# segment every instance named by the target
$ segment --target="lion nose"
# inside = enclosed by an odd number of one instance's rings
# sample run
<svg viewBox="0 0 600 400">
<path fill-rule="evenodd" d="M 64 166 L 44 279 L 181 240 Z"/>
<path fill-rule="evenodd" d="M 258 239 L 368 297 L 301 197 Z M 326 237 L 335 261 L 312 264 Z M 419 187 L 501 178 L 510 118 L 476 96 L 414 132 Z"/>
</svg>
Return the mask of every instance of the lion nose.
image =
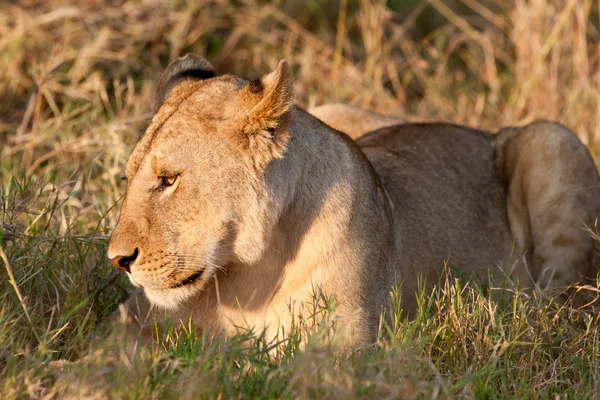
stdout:
<svg viewBox="0 0 600 400">
<path fill-rule="evenodd" d="M 128 256 L 117 256 L 109 260 L 116 267 L 127 272 L 130 272 L 130 266 L 136 259 L 139 253 L 137 247 L 132 254 Z"/>
</svg>

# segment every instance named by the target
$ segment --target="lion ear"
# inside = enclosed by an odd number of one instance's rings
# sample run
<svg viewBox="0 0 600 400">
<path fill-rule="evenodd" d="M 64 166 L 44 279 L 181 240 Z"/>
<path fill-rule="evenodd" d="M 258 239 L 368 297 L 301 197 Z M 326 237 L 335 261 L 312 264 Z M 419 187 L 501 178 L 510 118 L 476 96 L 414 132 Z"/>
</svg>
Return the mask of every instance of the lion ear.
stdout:
<svg viewBox="0 0 600 400">
<path fill-rule="evenodd" d="M 153 104 L 154 112 L 160 107 L 168 97 L 172 89 L 180 82 L 185 79 L 193 79 L 198 80 L 207 79 L 215 77 L 215 72 L 213 66 L 205 58 L 195 54 L 190 53 L 171 62 L 159 78 L 156 88 Z"/>
<path fill-rule="evenodd" d="M 250 108 L 243 126 L 243 136 L 249 148 L 263 152 L 266 159 L 281 158 L 287 147 L 289 136 L 290 111 L 292 106 L 293 90 L 293 79 L 291 69 L 285 60 L 281 60 L 275 70 L 262 78 L 251 82 L 242 90 L 242 101 L 248 104 Z"/>
</svg>

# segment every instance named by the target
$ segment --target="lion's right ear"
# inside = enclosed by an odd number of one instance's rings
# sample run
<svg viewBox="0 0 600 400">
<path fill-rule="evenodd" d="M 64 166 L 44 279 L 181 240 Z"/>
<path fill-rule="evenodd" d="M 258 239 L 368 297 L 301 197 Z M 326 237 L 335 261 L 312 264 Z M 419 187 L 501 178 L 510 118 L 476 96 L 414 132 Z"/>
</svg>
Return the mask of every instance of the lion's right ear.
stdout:
<svg viewBox="0 0 600 400">
<path fill-rule="evenodd" d="M 185 79 L 191 79 L 200 80 L 215 77 L 215 72 L 213 67 L 205 58 L 195 54 L 190 53 L 171 62 L 159 78 L 155 93 L 153 104 L 153 110 L 156 111 L 164 102 L 168 97 L 172 89 L 181 81 Z"/>
</svg>

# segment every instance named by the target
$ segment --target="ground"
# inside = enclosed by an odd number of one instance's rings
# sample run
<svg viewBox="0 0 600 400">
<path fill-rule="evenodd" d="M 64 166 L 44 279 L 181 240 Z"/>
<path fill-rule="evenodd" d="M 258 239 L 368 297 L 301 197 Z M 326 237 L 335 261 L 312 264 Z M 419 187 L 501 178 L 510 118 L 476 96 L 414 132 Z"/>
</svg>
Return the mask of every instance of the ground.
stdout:
<svg viewBox="0 0 600 400">
<path fill-rule="evenodd" d="M 395 324 L 381 329 L 381 339 L 374 348 L 334 351 L 320 339 L 329 334 L 328 306 L 317 312 L 321 328 L 307 333 L 300 328 L 288 341 L 270 349 L 263 339 L 242 335 L 226 341 L 210 340 L 188 327 L 176 326 L 157 339 L 160 347 L 114 360 L 89 353 L 93 334 L 131 290 L 128 280 L 105 259 L 108 236 L 115 224 L 124 189 L 123 165 L 149 120 L 152 85 L 169 60 L 192 51 L 206 56 L 219 71 L 255 78 L 272 69 L 284 57 L 295 70 L 297 104 L 305 107 L 331 102 L 346 102 L 416 121 L 448 121 L 494 131 L 505 125 L 524 124 L 541 118 L 559 121 L 577 133 L 598 161 L 600 154 L 600 28 L 598 3 L 587 0 L 514 0 L 499 2 L 478 0 L 382 1 L 357 0 L 323 1 L 168 1 L 24 0 L 0 5 L 0 128 L 1 160 L 0 255 L 5 276 L 0 287 L 0 398 L 92 397 L 99 398 L 203 398 L 258 397 L 387 398 L 524 398 L 528 397 L 593 398 L 600 393 L 600 324 L 594 299 L 599 285 L 579 288 L 593 303 L 579 307 L 552 304 L 517 292 L 496 303 L 475 286 L 466 286 L 449 279 L 432 292 L 419 294 L 421 306 L 415 321 L 402 320 L 401 305 L 395 308 Z M 87 355 L 84 361 L 70 365 L 60 360 L 77 360 Z M 302 335 L 308 335 L 308 346 L 298 345 Z"/>
</svg>

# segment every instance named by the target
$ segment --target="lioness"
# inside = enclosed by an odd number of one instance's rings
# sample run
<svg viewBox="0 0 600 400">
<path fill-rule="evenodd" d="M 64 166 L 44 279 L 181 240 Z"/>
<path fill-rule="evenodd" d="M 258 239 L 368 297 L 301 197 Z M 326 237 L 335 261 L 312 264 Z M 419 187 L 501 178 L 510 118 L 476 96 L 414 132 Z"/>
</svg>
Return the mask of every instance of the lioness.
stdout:
<svg viewBox="0 0 600 400">
<path fill-rule="evenodd" d="M 172 319 L 192 320 L 206 333 L 232 335 L 240 329 L 264 329 L 271 338 L 287 330 L 292 320 L 291 303 L 301 306 L 314 300 L 315 290 L 335 297 L 337 317 L 346 341 L 373 342 L 382 311 L 390 305 L 390 289 L 398 283 L 402 288 L 402 307 L 413 310 L 418 276 L 436 284 L 445 262 L 470 277 L 516 278 L 521 286 L 549 288 L 593 279 L 593 242 L 583 227 L 600 215 L 600 179 L 591 157 L 575 135 L 558 124 L 540 122 L 521 128 L 507 128 L 494 136 L 478 130 L 447 124 L 402 124 L 383 128 L 354 140 L 292 104 L 293 76 L 284 60 L 264 78 L 252 81 L 233 76 L 216 76 L 212 66 L 200 56 L 189 55 L 172 62 L 158 81 L 155 116 L 126 165 L 127 190 L 118 223 L 109 241 L 108 256 L 114 265 L 127 272 L 133 284 L 143 289 L 128 302 L 130 320 L 140 324 L 150 302 Z"/>
</svg>

